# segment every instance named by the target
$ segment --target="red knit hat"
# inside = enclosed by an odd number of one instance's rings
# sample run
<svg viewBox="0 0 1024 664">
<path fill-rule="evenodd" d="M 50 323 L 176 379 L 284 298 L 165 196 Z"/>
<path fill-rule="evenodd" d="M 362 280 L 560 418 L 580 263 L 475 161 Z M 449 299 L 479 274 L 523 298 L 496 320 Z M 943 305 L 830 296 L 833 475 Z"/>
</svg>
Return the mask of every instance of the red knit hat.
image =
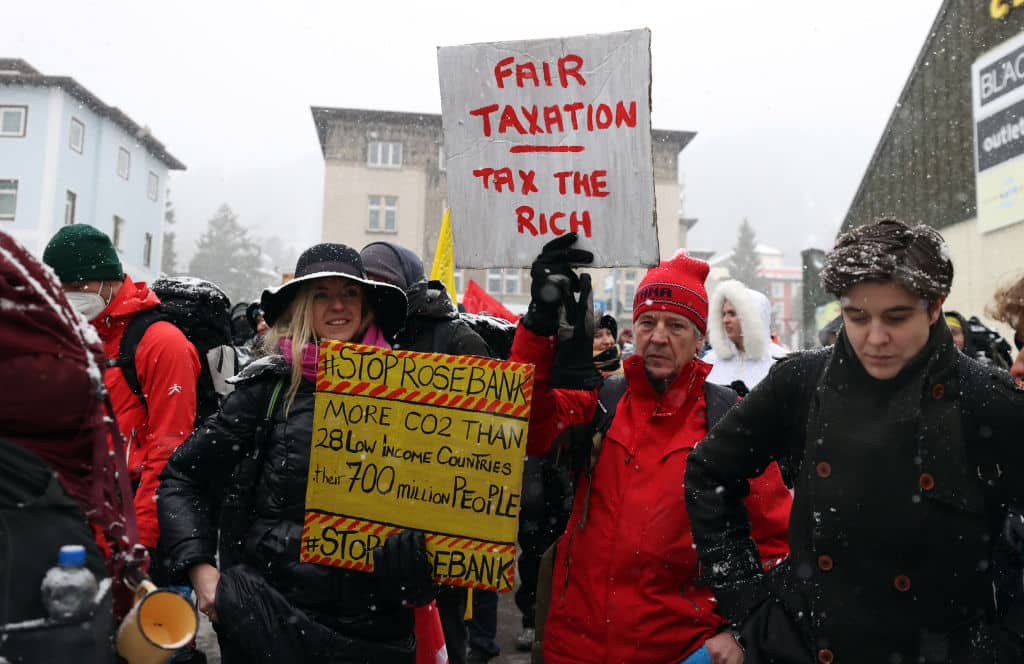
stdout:
<svg viewBox="0 0 1024 664">
<path fill-rule="evenodd" d="M 634 298 L 633 313 L 634 322 L 643 312 L 651 310 L 672 312 L 684 315 L 696 324 L 703 335 L 707 331 L 708 297 L 704 284 L 709 271 L 709 264 L 701 260 L 688 256 L 684 250 L 679 250 L 672 258 L 649 270 L 639 285 Z"/>
</svg>

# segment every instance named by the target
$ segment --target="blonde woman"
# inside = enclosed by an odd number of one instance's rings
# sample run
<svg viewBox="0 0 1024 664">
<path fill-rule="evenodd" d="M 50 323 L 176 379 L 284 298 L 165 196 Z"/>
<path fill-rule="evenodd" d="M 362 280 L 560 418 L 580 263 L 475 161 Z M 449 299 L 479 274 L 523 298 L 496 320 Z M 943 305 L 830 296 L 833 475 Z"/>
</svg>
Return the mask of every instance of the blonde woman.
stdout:
<svg viewBox="0 0 1024 664">
<path fill-rule="evenodd" d="M 270 354 L 251 365 L 237 378 L 237 385 L 219 413 L 211 418 L 180 447 L 168 463 L 158 492 L 162 542 L 174 573 L 191 578 L 200 610 L 211 618 L 218 634 L 224 664 L 243 662 L 413 662 L 415 651 L 413 605 L 429 602 L 434 592 L 422 532 L 404 531 L 375 552 L 375 572 L 370 574 L 298 562 L 312 431 L 318 341 L 330 339 L 384 347 L 403 325 L 407 298 L 399 288 L 367 279 L 358 251 L 341 244 L 319 244 L 300 255 L 292 282 L 263 292 L 261 304 L 269 330 L 265 344 Z M 279 405 L 270 410 L 271 393 L 280 385 Z"/>
</svg>

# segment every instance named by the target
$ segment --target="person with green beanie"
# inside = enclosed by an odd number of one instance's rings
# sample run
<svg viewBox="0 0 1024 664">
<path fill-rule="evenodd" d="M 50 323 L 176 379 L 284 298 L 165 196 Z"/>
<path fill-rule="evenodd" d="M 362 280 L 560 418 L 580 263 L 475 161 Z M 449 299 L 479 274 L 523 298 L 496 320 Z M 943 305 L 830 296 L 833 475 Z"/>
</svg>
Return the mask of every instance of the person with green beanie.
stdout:
<svg viewBox="0 0 1024 664">
<path fill-rule="evenodd" d="M 158 320 L 147 327 L 135 352 L 135 369 L 146 401 L 141 400 L 132 390 L 120 366 L 112 366 L 119 356 L 122 336 L 133 319 L 157 307 L 161 300 L 144 282 L 135 282 L 124 272 L 118 251 L 105 233 L 89 225 L 77 224 L 62 227 L 49 242 L 43 254 L 43 261 L 56 273 L 70 303 L 98 331 L 108 363 L 104 378 L 127 450 L 130 478 L 135 489 L 135 508 L 141 542 L 155 554 L 159 533 L 155 498 L 159 475 L 173 451 L 191 434 L 196 416 L 196 385 L 201 367 L 197 351 L 179 328 L 166 320 Z M 159 584 L 163 570 L 155 562 L 149 571 Z"/>
</svg>

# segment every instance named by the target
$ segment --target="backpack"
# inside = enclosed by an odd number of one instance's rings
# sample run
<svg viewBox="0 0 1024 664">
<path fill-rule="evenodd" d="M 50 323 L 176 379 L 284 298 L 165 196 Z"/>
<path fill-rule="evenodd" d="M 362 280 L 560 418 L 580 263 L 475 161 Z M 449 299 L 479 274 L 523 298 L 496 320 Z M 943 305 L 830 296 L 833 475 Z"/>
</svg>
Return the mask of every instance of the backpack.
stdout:
<svg viewBox="0 0 1024 664">
<path fill-rule="evenodd" d="M 432 346 L 434 352 L 444 352 L 448 348 L 457 328 L 462 325 L 466 325 L 480 336 L 491 350 L 491 357 L 495 359 L 506 360 L 510 357 L 512 345 L 515 334 L 516 324 L 487 314 L 474 314 L 460 313 L 459 318 L 450 320 L 446 324 L 436 326 Z"/>
<path fill-rule="evenodd" d="M 139 313 L 128 324 L 121 339 L 117 358 L 108 362 L 108 366 L 121 368 L 128 386 L 144 406 L 149 408 L 136 370 L 135 357 L 138 345 L 150 326 L 160 320 L 174 324 L 196 348 L 201 364 L 201 369 L 196 386 L 196 425 L 218 410 L 222 401 L 234 387 L 225 381 L 238 371 L 238 357 L 232 343 L 229 299 L 222 289 L 210 282 L 190 277 L 163 277 L 152 283 L 150 288 L 161 300 L 157 307 Z"/>
<path fill-rule="evenodd" d="M 964 353 L 984 364 L 993 366 L 1008 371 L 1013 363 L 1012 352 L 1009 343 L 997 332 L 986 326 L 975 316 L 971 316 L 966 322 L 964 330 L 965 342 Z"/>
</svg>

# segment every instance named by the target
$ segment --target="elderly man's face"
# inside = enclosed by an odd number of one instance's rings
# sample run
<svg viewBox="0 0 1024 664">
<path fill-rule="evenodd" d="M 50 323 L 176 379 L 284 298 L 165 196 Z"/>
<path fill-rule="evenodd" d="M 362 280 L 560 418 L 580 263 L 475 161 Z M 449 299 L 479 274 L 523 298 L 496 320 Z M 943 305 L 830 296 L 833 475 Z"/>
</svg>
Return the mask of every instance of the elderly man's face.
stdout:
<svg viewBox="0 0 1024 664">
<path fill-rule="evenodd" d="M 642 357 L 647 375 L 653 381 L 671 382 L 696 355 L 701 345 L 701 334 L 690 319 L 680 314 L 664 311 L 648 311 L 640 314 L 635 323 L 636 353 Z"/>
</svg>

